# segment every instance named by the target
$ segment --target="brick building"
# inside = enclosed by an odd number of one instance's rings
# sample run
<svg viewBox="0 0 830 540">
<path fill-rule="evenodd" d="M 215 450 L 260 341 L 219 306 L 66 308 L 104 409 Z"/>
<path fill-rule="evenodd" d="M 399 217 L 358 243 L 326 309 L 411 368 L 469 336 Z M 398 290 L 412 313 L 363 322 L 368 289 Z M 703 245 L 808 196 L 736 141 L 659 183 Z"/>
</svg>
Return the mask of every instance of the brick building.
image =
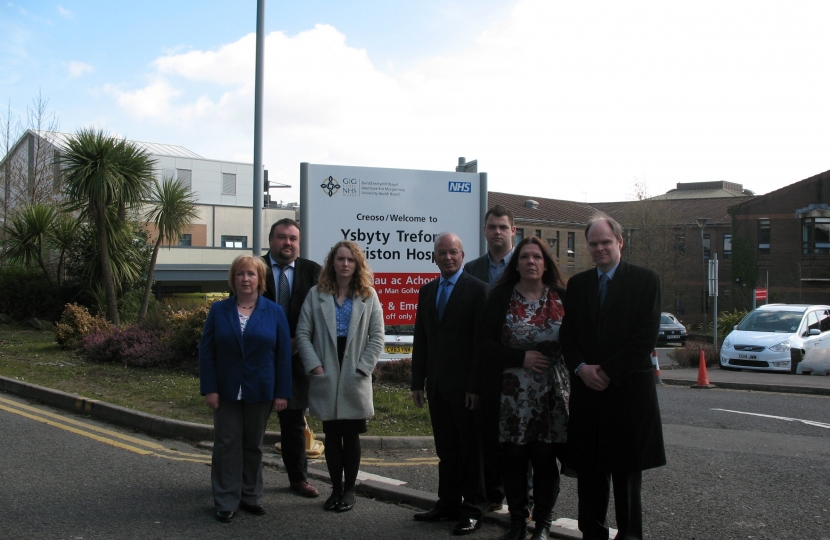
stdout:
<svg viewBox="0 0 830 540">
<path fill-rule="evenodd" d="M 732 225 L 734 238 L 733 283 L 735 289 L 746 291 L 756 286 L 763 287 L 768 279 L 771 302 L 819 304 L 830 304 L 830 170 L 742 203 L 731 209 Z M 747 302 L 751 307 L 751 300 L 746 293 Z"/>
</svg>

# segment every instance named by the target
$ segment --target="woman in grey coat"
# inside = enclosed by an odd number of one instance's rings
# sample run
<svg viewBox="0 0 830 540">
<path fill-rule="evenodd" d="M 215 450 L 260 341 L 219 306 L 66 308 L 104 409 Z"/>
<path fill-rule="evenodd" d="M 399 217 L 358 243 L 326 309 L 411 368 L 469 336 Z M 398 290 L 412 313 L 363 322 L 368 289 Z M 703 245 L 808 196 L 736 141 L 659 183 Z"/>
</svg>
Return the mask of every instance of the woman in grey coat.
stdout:
<svg viewBox="0 0 830 540">
<path fill-rule="evenodd" d="M 355 501 L 355 484 L 361 456 L 359 434 L 367 432 L 366 419 L 374 415 L 371 375 L 384 344 L 383 312 L 373 285 L 373 276 L 358 245 L 352 242 L 341 241 L 332 248 L 325 260 L 317 286 L 311 289 L 302 307 L 296 334 L 297 344 L 305 369 L 309 374 L 309 407 L 312 414 L 322 420 L 325 436 L 325 458 L 334 489 L 324 505 L 324 509 L 344 512 L 352 509 Z"/>
</svg>

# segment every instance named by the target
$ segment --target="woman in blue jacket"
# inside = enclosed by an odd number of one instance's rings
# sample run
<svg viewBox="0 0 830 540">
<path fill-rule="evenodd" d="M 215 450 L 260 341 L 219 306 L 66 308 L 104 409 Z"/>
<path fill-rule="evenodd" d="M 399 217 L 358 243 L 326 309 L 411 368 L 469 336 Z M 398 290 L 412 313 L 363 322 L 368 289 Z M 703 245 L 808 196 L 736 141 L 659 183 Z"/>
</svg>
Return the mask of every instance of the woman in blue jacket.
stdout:
<svg viewBox="0 0 830 540">
<path fill-rule="evenodd" d="M 216 518 L 223 522 L 231 522 L 237 509 L 256 515 L 266 514 L 260 502 L 263 490 L 261 446 L 270 412 L 284 410 L 291 395 L 291 341 L 287 319 L 281 307 L 264 297 L 266 268 L 261 259 L 250 255 L 241 255 L 232 262 L 228 277 L 233 296 L 212 305 L 205 323 L 199 347 L 200 390 L 207 406 L 214 411 L 214 441 L 211 476 Z"/>
</svg>

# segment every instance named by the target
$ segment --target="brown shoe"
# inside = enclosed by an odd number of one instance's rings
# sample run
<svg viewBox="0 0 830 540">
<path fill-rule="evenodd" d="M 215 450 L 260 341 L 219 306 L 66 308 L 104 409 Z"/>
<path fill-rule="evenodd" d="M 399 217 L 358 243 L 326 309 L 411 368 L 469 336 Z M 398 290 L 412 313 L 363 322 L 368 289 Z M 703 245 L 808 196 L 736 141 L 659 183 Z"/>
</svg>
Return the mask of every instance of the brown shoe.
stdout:
<svg viewBox="0 0 830 540">
<path fill-rule="evenodd" d="M 302 480 L 304 481 L 292 482 L 290 485 L 290 489 L 294 491 L 300 495 L 309 498 L 315 498 L 319 496 L 319 491 L 312 485 L 306 480 Z"/>
</svg>

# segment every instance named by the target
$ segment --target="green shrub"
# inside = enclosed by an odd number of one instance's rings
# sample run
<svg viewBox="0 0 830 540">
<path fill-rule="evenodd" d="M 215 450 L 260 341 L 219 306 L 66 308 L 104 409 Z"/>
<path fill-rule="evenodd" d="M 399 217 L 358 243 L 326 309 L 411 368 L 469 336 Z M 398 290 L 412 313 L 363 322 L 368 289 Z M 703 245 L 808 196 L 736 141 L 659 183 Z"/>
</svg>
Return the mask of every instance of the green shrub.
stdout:
<svg viewBox="0 0 830 540">
<path fill-rule="evenodd" d="M 55 327 L 56 339 L 59 345 L 63 348 L 70 348 L 80 339 L 94 331 L 110 332 L 113 328 L 103 317 L 91 315 L 86 307 L 80 306 L 77 304 L 74 303 L 66 305 L 59 322 Z"/>
<path fill-rule="evenodd" d="M 185 361 L 198 358 L 198 350 L 199 342 L 210 307 L 210 303 L 205 302 L 192 309 L 175 311 L 168 314 L 169 322 L 171 345 L 173 351 L 180 360 Z"/>
<path fill-rule="evenodd" d="M 402 360 L 390 361 L 378 365 L 375 370 L 375 380 L 383 383 L 392 384 L 409 384 L 412 376 L 411 359 L 400 359 Z"/>
<path fill-rule="evenodd" d="M 79 287 L 71 285 L 57 286 L 46 282 L 41 271 L 22 267 L 12 266 L 0 270 L 0 313 L 4 313 L 17 321 L 22 321 L 32 317 L 54 321 L 59 319 L 66 303 L 76 300 L 80 291 Z"/>
<path fill-rule="evenodd" d="M 733 329 L 733 327 L 740 323 L 748 313 L 746 310 L 738 310 L 736 309 L 732 312 L 721 312 L 718 317 L 718 334 L 720 339 L 723 340 Z"/>
</svg>

